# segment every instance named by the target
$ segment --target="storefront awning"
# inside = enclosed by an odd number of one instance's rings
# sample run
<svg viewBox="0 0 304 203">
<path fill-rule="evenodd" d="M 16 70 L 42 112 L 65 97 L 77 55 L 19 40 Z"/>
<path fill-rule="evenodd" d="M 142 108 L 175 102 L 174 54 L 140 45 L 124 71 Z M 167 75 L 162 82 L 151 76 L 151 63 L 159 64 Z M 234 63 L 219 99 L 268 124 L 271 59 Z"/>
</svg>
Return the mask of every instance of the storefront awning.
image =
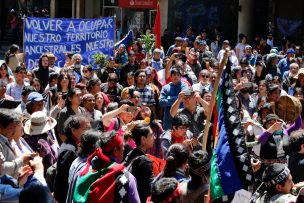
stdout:
<svg viewBox="0 0 304 203">
<path fill-rule="evenodd" d="M 157 6 L 157 0 L 119 0 L 119 7 L 124 8 L 151 8 L 155 9 Z"/>
</svg>

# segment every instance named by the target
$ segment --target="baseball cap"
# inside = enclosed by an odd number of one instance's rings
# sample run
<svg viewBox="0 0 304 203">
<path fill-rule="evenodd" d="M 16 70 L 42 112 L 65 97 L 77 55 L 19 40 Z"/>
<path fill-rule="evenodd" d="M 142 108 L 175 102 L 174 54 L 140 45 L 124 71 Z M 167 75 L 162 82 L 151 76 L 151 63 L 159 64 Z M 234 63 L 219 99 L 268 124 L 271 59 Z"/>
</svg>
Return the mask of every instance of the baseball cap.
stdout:
<svg viewBox="0 0 304 203">
<path fill-rule="evenodd" d="M 205 40 L 201 40 L 203 41 L 200 41 L 200 45 L 207 45 L 206 41 Z"/>
<path fill-rule="evenodd" d="M 27 100 L 28 104 L 30 102 L 46 101 L 45 100 L 41 94 L 37 92 L 31 92 L 28 96 Z"/>
<path fill-rule="evenodd" d="M 295 54 L 295 50 L 291 48 L 287 50 L 287 54 Z"/>
</svg>

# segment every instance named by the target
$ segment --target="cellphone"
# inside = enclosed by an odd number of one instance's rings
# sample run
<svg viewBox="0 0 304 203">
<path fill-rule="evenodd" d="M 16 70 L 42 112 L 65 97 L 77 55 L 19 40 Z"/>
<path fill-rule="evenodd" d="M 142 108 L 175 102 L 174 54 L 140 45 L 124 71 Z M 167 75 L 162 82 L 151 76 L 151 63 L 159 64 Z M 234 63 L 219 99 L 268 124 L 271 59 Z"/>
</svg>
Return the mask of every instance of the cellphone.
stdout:
<svg viewBox="0 0 304 203">
<path fill-rule="evenodd" d="M 131 106 L 127 108 L 127 112 L 133 112 L 137 111 L 137 107 L 135 106 Z"/>
<path fill-rule="evenodd" d="M 247 82 L 243 83 L 243 86 L 247 88 L 248 88 L 252 87 L 252 83 L 250 82 Z"/>
<path fill-rule="evenodd" d="M 67 94 L 68 93 L 64 92 L 62 94 L 62 99 L 65 100 L 67 99 Z"/>
<path fill-rule="evenodd" d="M 194 92 L 192 91 L 186 91 L 185 94 L 186 97 L 190 97 L 194 95 Z"/>
</svg>

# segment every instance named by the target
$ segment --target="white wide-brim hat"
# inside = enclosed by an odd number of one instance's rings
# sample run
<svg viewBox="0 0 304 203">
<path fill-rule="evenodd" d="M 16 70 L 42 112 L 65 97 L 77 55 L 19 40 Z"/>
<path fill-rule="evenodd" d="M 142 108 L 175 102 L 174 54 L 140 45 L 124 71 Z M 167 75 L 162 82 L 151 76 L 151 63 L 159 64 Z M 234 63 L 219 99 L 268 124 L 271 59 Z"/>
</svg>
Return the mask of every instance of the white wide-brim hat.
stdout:
<svg viewBox="0 0 304 203">
<path fill-rule="evenodd" d="M 44 133 L 52 129 L 56 126 L 57 123 L 55 119 L 51 117 L 48 117 L 45 112 L 41 111 L 37 111 L 39 112 L 34 112 L 31 116 L 30 120 L 26 121 L 24 128 L 24 132 L 29 135 L 39 135 Z"/>
</svg>

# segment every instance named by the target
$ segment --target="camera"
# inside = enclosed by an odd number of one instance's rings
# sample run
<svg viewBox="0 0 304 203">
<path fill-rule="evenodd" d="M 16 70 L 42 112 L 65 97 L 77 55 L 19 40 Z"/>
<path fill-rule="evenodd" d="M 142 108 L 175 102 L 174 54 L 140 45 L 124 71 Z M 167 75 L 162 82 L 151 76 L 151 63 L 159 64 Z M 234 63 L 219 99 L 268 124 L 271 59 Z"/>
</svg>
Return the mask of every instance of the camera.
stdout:
<svg viewBox="0 0 304 203">
<path fill-rule="evenodd" d="M 187 97 L 192 97 L 194 95 L 194 91 L 186 91 L 184 95 Z"/>
<path fill-rule="evenodd" d="M 127 112 L 133 112 L 137 111 L 137 107 L 135 106 L 131 106 L 127 108 Z"/>
</svg>

